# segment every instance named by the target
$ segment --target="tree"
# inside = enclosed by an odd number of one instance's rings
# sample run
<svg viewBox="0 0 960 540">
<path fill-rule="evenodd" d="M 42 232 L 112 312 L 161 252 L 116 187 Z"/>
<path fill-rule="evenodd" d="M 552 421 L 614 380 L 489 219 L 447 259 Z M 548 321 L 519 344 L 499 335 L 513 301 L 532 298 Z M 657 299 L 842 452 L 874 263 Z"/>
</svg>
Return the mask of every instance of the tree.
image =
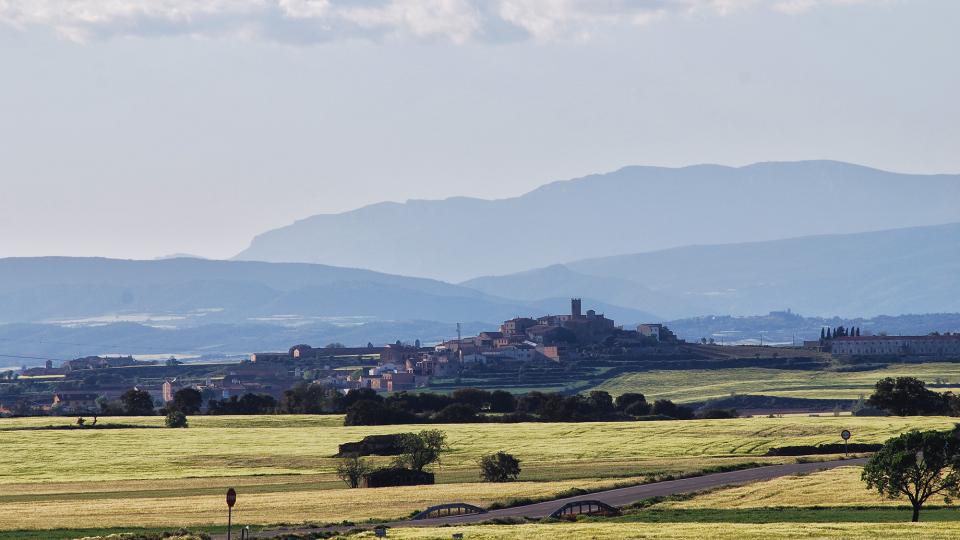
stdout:
<svg viewBox="0 0 960 540">
<path fill-rule="evenodd" d="M 656 415 L 663 415 L 682 420 L 690 419 L 694 418 L 694 410 L 688 407 L 678 405 L 669 400 L 656 400 L 651 408 L 651 412 Z"/>
<path fill-rule="evenodd" d="M 883 496 L 894 499 L 906 496 L 913 508 L 912 521 L 917 523 L 922 505 L 933 495 L 942 495 L 946 504 L 960 492 L 960 475 L 958 471 L 958 441 L 954 433 L 942 431 L 911 431 L 886 441 L 883 447 L 871 457 L 865 466 L 861 478 L 867 485 L 868 489 L 875 489 Z"/>
<path fill-rule="evenodd" d="M 943 414 L 947 412 L 948 406 L 946 397 L 925 388 L 924 381 L 911 377 L 899 377 L 895 379 L 888 377 L 878 381 L 875 386 L 875 390 L 866 403 L 872 407 L 882 409 L 899 416 L 909 416 L 929 414 Z"/>
<path fill-rule="evenodd" d="M 153 415 L 154 411 L 154 405 L 153 400 L 148 392 L 134 388 L 121 395 L 120 399 L 123 409 L 124 414 L 134 416 L 140 416 Z"/>
<path fill-rule="evenodd" d="M 187 417 L 183 412 L 179 411 L 172 411 L 166 416 L 165 423 L 166 427 L 171 428 L 188 428 L 188 421 Z"/>
<path fill-rule="evenodd" d="M 370 468 L 363 459 L 358 456 L 352 456 L 342 459 L 338 464 L 336 470 L 337 476 L 351 488 L 358 488 L 364 475 L 370 472 Z"/>
<path fill-rule="evenodd" d="M 501 482 L 516 481 L 521 471 L 520 461 L 512 455 L 502 451 L 499 451 L 494 454 L 482 456 L 479 461 L 481 479 L 488 482 Z"/>
<path fill-rule="evenodd" d="M 413 414 L 395 408 L 385 404 L 381 401 L 361 400 L 347 408 L 346 415 L 344 421 L 344 426 L 377 425 L 388 425 L 411 422 L 416 419 Z"/>
<path fill-rule="evenodd" d="M 199 390 L 192 388 L 184 388 L 174 392 L 171 409 L 180 411 L 187 415 L 191 414 L 195 414 L 199 412 L 203 401 L 203 397 Z"/>
<path fill-rule="evenodd" d="M 421 472 L 431 464 L 440 463 L 442 453 L 449 451 L 445 433 L 439 430 L 427 430 L 414 434 L 404 434 L 400 445 L 404 448 L 404 454 L 397 457 L 394 463 L 398 466 Z"/>
<path fill-rule="evenodd" d="M 604 391 L 595 390 L 590 392 L 588 399 L 590 405 L 596 414 L 605 415 L 614 412 L 614 403 L 613 399 L 608 392 Z"/>
<path fill-rule="evenodd" d="M 631 404 L 638 402 L 646 402 L 645 396 L 641 393 L 625 393 L 618 396 L 615 401 L 616 409 L 623 411 L 627 409 Z"/>
<path fill-rule="evenodd" d="M 495 390 L 490 395 L 490 409 L 492 412 L 505 413 L 513 412 L 516 408 L 516 400 L 512 393 L 502 390 Z"/>
<path fill-rule="evenodd" d="M 467 423 L 477 421 L 477 416 L 476 409 L 466 404 L 460 403 L 454 403 L 445 407 L 434 415 L 434 420 L 443 423 Z"/>
</svg>

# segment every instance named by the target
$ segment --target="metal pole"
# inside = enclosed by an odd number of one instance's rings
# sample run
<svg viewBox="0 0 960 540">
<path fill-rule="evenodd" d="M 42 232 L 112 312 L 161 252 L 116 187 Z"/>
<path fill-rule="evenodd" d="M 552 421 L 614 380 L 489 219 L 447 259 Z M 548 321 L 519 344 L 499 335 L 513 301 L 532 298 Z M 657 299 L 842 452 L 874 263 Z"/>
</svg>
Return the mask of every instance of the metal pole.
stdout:
<svg viewBox="0 0 960 540">
<path fill-rule="evenodd" d="M 227 540 L 231 540 L 232 526 L 232 507 L 228 507 L 228 533 Z"/>
<path fill-rule="evenodd" d="M 845 457 L 848 457 L 848 440 L 846 439 L 844 439 L 845 447 Z"/>
</svg>

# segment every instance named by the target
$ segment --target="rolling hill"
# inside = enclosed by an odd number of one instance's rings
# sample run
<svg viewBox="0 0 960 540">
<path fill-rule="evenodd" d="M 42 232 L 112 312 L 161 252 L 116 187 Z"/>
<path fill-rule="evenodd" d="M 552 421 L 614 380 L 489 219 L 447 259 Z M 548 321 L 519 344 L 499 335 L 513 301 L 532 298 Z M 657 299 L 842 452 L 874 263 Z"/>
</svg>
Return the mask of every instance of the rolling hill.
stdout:
<svg viewBox="0 0 960 540">
<path fill-rule="evenodd" d="M 752 315 L 787 308 L 810 315 L 873 316 L 882 314 L 960 312 L 960 223 L 855 234 L 813 236 L 775 241 L 687 247 L 644 253 L 589 259 L 509 275 L 472 279 L 462 284 L 484 292 L 494 291 L 519 300 L 532 300 L 545 296 L 561 296 L 583 291 L 604 302 L 651 311 L 671 319 L 707 314 Z"/>
<path fill-rule="evenodd" d="M 313 262 L 458 281 L 478 276 L 511 273 L 570 260 L 652 251 L 683 246 L 762 241 L 821 234 L 849 233 L 960 222 L 960 175 L 920 175 L 900 174 L 834 161 L 758 163 L 739 168 L 711 165 L 670 168 L 632 166 L 610 173 L 551 183 L 519 197 L 496 200 L 461 198 L 382 203 L 339 214 L 317 215 L 260 235 L 235 259 L 283 262 Z"/>
</svg>

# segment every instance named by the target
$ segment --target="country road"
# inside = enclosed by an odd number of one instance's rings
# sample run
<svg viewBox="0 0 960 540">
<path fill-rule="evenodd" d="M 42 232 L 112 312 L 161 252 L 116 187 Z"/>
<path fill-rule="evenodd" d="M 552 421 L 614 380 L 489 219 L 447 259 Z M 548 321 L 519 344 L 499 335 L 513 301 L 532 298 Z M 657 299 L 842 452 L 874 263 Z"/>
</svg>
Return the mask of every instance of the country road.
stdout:
<svg viewBox="0 0 960 540">
<path fill-rule="evenodd" d="M 866 463 L 866 458 L 833 461 L 772 465 L 736 471 L 710 474 L 702 476 L 647 484 L 615 489 L 528 505 L 496 510 L 483 514 L 461 515 L 412 521 L 407 520 L 385 523 L 389 527 L 424 527 L 475 523 L 500 518 L 541 518 L 547 516 L 565 504 L 583 500 L 597 500 L 616 507 L 628 505 L 647 498 L 696 492 L 719 487 L 773 479 L 779 477 L 825 470 L 843 466 L 859 466 Z M 283 533 L 310 532 L 318 529 L 273 529 L 252 534 L 250 538 L 267 538 Z M 226 534 L 211 536 L 215 540 L 226 540 Z M 238 531 L 233 538 L 240 538 Z"/>
</svg>

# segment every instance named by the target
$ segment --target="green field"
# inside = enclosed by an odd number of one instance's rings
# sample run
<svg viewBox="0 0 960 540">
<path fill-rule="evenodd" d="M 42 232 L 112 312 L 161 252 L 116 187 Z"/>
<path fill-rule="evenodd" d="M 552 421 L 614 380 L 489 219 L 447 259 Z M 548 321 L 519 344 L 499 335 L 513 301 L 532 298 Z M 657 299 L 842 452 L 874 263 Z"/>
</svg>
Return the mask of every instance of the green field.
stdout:
<svg viewBox="0 0 960 540">
<path fill-rule="evenodd" d="M 926 364 L 899 364 L 876 370 L 853 372 L 810 371 L 755 368 L 740 368 L 716 370 L 661 370 L 627 373 L 611 379 L 595 388 L 616 395 L 628 392 L 641 392 L 651 401 L 658 399 L 669 399 L 679 403 L 700 402 L 711 399 L 728 397 L 734 394 L 755 394 L 784 397 L 830 399 L 857 399 L 861 396 L 869 396 L 878 380 L 885 377 L 910 376 L 920 378 L 931 384 L 937 379 L 945 381 L 948 386 L 936 390 L 960 390 L 960 363 L 930 363 Z"/>
<path fill-rule="evenodd" d="M 224 522 L 222 498 L 226 487 L 236 487 L 240 495 L 236 518 L 246 524 L 322 522 L 398 518 L 435 503 L 461 501 L 484 505 L 516 497 L 549 497 L 574 487 L 593 490 L 610 487 L 619 482 L 637 482 L 725 465 L 749 462 L 780 463 L 791 459 L 761 457 L 773 446 L 837 442 L 841 429 L 852 429 L 855 442 L 878 442 L 913 427 L 952 428 L 951 418 L 874 418 L 826 417 L 748 418 L 731 420 L 599 423 L 470 424 L 435 426 L 447 432 L 453 450 L 445 457 L 436 486 L 366 490 L 346 490 L 334 474 L 336 445 L 371 434 L 416 431 L 422 426 L 344 427 L 340 416 L 263 416 L 255 417 L 192 417 L 190 429 L 160 429 L 161 418 L 100 419 L 100 423 L 135 424 L 143 428 L 63 430 L 35 429 L 55 424 L 70 425 L 72 418 L 0 419 L 0 529 L 53 529 L 71 527 L 218 525 Z M 515 453 L 522 461 L 521 482 L 502 485 L 477 483 L 478 456 L 499 450 Z"/>
</svg>

